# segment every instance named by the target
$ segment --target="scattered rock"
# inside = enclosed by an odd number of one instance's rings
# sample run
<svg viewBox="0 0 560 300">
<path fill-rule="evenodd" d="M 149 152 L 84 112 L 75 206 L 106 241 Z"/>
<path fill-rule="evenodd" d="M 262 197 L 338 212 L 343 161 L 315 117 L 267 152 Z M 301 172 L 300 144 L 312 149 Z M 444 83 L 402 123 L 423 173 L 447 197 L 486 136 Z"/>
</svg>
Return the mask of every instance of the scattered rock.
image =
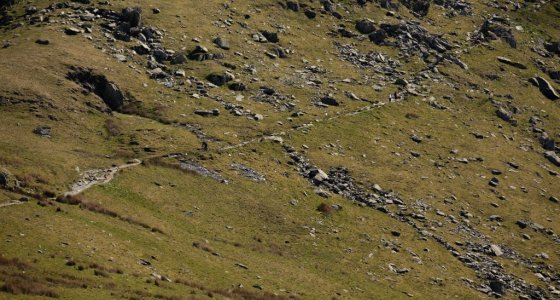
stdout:
<svg viewBox="0 0 560 300">
<path fill-rule="evenodd" d="M 293 10 L 291 11 L 298 12 L 300 10 L 300 6 L 297 0 L 295 1 L 288 0 L 287 2 L 286 0 L 286 8 L 289 10 Z"/>
<path fill-rule="evenodd" d="M 103 75 L 97 73 L 91 69 L 87 69 L 72 67 L 67 76 L 70 79 L 81 85 L 86 90 L 95 94 L 100 97 L 111 110 L 120 111 L 124 104 L 126 99 L 124 93 L 118 88 L 116 84 L 110 81 Z"/>
<path fill-rule="evenodd" d="M 211 178 L 221 183 L 228 184 L 228 180 L 218 173 L 214 171 L 212 171 L 208 169 L 202 165 L 194 161 L 190 160 L 181 160 L 180 165 L 179 165 L 182 170 L 193 172 L 198 174 L 202 176 Z"/>
<path fill-rule="evenodd" d="M 549 160 L 550 162 L 559 167 L 560 167 L 560 157 L 553 151 L 546 151 L 544 154 L 545 158 Z"/>
<path fill-rule="evenodd" d="M 515 126 L 518 124 L 517 119 L 516 121 L 513 117 L 513 113 L 509 111 L 505 108 L 503 107 L 499 107 L 496 111 L 496 115 L 503 120 L 510 123 Z"/>
<path fill-rule="evenodd" d="M 265 40 L 271 43 L 278 43 L 279 41 L 278 33 L 275 32 L 263 31 L 260 33 L 267 39 Z"/>
<path fill-rule="evenodd" d="M 505 285 L 501 282 L 496 280 L 492 280 L 490 283 L 490 287 L 493 292 L 499 295 L 504 295 L 506 291 L 506 289 Z"/>
<path fill-rule="evenodd" d="M 216 86 L 222 86 L 226 84 L 226 83 L 235 79 L 234 75 L 228 72 L 227 72 L 219 74 L 220 73 L 213 73 L 207 76 L 206 79 Z"/>
<path fill-rule="evenodd" d="M 316 12 L 310 9 L 306 9 L 304 12 L 305 16 L 310 19 L 315 19 L 316 17 Z"/>
<path fill-rule="evenodd" d="M 232 169 L 236 170 L 239 174 L 256 182 L 261 182 L 266 181 L 266 180 L 265 176 L 242 164 L 236 163 L 232 163 L 234 164 L 231 164 Z"/>
<path fill-rule="evenodd" d="M 219 116 L 220 113 L 218 109 L 214 109 L 212 110 L 195 110 L 194 113 L 201 116 L 206 117 L 215 116 Z"/>
<path fill-rule="evenodd" d="M 323 182 L 325 180 L 329 179 L 329 177 L 325 172 L 320 169 L 312 169 L 309 173 L 309 178 L 310 178 L 317 183 Z"/>
<path fill-rule="evenodd" d="M 64 30 L 64 32 L 68 35 L 77 35 L 83 32 L 79 29 L 74 27 L 69 27 Z"/>
<path fill-rule="evenodd" d="M 513 34 L 513 32 L 510 28 L 506 28 L 506 23 L 504 19 L 496 16 L 493 16 L 492 18 L 485 20 L 479 30 L 473 34 L 471 38 L 473 42 L 479 43 L 486 42 L 500 38 L 509 44 L 511 48 L 517 48 L 517 42 Z"/>
<path fill-rule="evenodd" d="M 321 103 L 330 106 L 339 106 L 340 104 L 336 99 L 330 96 L 324 96 L 326 97 L 322 97 L 320 100 Z"/>
<path fill-rule="evenodd" d="M 17 179 L 6 169 L 4 168 L 0 168 L 0 187 L 10 190 L 19 187 L 19 183 Z"/>
<path fill-rule="evenodd" d="M 503 57 L 497 57 L 497 59 L 498 61 L 511 66 L 521 69 L 526 69 L 528 68 L 524 65 L 518 62 L 515 62 L 507 58 Z"/>
<path fill-rule="evenodd" d="M 49 45 L 50 43 L 51 42 L 47 39 L 38 39 L 34 42 L 40 45 Z"/>
<path fill-rule="evenodd" d="M 225 39 L 221 37 L 216 37 L 213 42 L 220 48 L 225 50 L 229 50 L 230 49 L 230 45 L 228 41 Z"/>
<path fill-rule="evenodd" d="M 51 127 L 47 126 L 39 126 L 33 130 L 33 134 L 34 133 L 44 138 L 50 138 L 51 136 L 52 131 Z"/>
<path fill-rule="evenodd" d="M 498 245 L 492 244 L 491 246 L 490 244 L 490 249 L 491 253 L 495 256 L 501 256 L 503 255 L 503 251 L 501 249 Z"/>
<path fill-rule="evenodd" d="M 139 7 L 127 7 L 122 10 L 121 16 L 121 20 L 128 23 L 131 28 L 141 26 L 142 22 L 142 9 Z"/>
<path fill-rule="evenodd" d="M 375 25 L 373 21 L 368 19 L 364 19 L 357 22 L 355 26 L 358 31 L 363 34 L 369 34 L 376 30 L 376 29 Z"/>
</svg>

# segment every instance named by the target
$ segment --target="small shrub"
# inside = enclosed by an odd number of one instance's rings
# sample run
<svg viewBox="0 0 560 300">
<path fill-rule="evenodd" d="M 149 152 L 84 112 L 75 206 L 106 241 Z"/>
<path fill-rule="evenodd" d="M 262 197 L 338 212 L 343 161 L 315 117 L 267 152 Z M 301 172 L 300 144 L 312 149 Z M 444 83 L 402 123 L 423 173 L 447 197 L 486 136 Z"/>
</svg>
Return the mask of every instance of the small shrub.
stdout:
<svg viewBox="0 0 560 300">
<path fill-rule="evenodd" d="M 417 119 L 420 117 L 417 114 L 413 113 L 407 113 L 405 116 L 406 118 L 411 119 Z"/>
<path fill-rule="evenodd" d="M 104 277 L 109 277 L 109 274 L 106 272 L 102 270 L 96 269 L 94 271 L 94 275 Z"/>
<path fill-rule="evenodd" d="M 56 201 L 60 203 L 72 205 L 77 205 L 82 203 L 84 199 L 77 195 L 75 196 L 67 195 L 65 196 L 60 196 L 56 198 Z"/>
<path fill-rule="evenodd" d="M 334 210 L 332 206 L 327 204 L 323 202 L 317 207 L 317 211 L 318 211 L 325 214 L 329 214 L 333 213 Z"/>
<path fill-rule="evenodd" d="M 117 136 L 122 134 L 122 130 L 120 126 L 115 119 L 109 118 L 111 119 L 106 119 L 105 124 L 105 128 L 110 136 Z"/>
</svg>

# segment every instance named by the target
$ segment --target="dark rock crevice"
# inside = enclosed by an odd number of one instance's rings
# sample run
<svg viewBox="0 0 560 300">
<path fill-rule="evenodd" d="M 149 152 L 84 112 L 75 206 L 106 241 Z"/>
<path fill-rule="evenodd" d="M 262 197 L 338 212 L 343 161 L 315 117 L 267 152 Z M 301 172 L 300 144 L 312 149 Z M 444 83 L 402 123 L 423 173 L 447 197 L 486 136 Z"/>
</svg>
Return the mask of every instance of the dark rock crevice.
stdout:
<svg viewBox="0 0 560 300">
<path fill-rule="evenodd" d="M 103 100 L 110 110 L 121 112 L 124 105 L 128 100 L 124 93 L 119 88 L 116 84 L 108 80 L 105 75 L 97 73 L 94 70 L 76 67 L 71 67 L 71 69 L 67 76 L 67 78 L 77 83 L 85 89 L 88 93 L 93 93 Z"/>
</svg>

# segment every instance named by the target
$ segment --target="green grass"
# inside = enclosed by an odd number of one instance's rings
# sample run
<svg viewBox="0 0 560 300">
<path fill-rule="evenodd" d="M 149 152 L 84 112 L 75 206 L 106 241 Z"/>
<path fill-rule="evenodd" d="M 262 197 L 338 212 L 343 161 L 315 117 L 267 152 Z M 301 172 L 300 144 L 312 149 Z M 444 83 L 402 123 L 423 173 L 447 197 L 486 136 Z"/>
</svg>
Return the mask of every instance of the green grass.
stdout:
<svg viewBox="0 0 560 300">
<path fill-rule="evenodd" d="M 485 296 L 465 284 L 462 277 L 483 283 L 474 273 L 433 240 L 424 241 L 414 229 L 378 211 L 356 205 L 337 195 L 325 200 L 314 193 L 314 187 L 298 174 L 280 145 L 257 138 L 276 133 L 325 171 L 334 166 L 347 166 L 355 180 L 365 186 L 372 182 L 398 194 L 408 205 L 410 213 L 416 200 L 430 205 L 425 213 L 432 222 L 418 223 L 452 243 L 472 239 L 453 231 L 454 227 L 435 210 L 458 217 L 462 209 L 474 214 L 469 223 L 498 244 L 505 245 L 531 259 L 545 251 L 551 258 L 541 263 L 560 266 L 556 244 L 543 234 L 514 225 L 517 219 L 529 219 L 560 233 L 559 206 L 546 199 L 560 193 L 556 178 L 545 169 L 559 170 L 544 159 L 535 134 L 529 130 L 529 118 L 537 114 L 543 121 L 542 128 L 555 138 L 560 132 L 559 108 L 527 81 L 540 72 L 532 62 L 538 58 L 553 68 L 560 69 L 557 58 L 542 58 L 532 51 L 533 39 L 559 36 L 555 20 L 558 14 L 550 4 L 540 11 L 508 12 L 514 23 L 524 26 L 524 32 L 514 31 L 520 45 L 516 51 L 498 40 L 475 48 L 465 38 L 482 24 L 485 14 L 501 12 L 482 3 L 472 3 L 478 14 L 447 19 L 437 6 L 420 23 L 466 50 L 458 56 L 470 66 L 468 72 L 446 62 L 438 67 L 451 84 L 424 81 L 427 97 L 414 97 L 373 110 L 346 116 L 369 103 L 347 99 L 346 90 L 373 101 L 385 102 L 398 88 L 389 83 L 382 92 L 374 92 L 375 74 L 370 70 L 357 68 L 339 58 L 335 43 L 352 44 L 362 52 L 379 51 L 401 62 L 406 79 L 427 67 L 417 56 L 405 61 L 394 48 L 326 34 L 342 23 L 352 30 L 356 19 L 371 18 L 378 24 L 399 22 L 374 4 L 359 9 L 352 0 L 338 2 L 349 10 L 341 21 L 319 13 L 316 20 L 309 20 L 302 14 L 281 9 L 276 1 L 234 1 L 226 9 L 221 1 L 167 1 L 163 3 L 141 0 L 145 23 L 165 30 L 164 47 L 180 51 L 195 48 L 194 36 L 213 52 L 226 52 L 226 60 L 191 62 L 178 66 L 202 81 L 208 73 L 225 71 L 224 61 L 235 65 L 234 75 L 250 87 L 239 94 L 224 87 L 210 89 L 210 93 L 266 117 L 259 122 L 227 113 L 217 101 L 167 89 L 127 65 L 141 69 L 145 58 L 136 57 L 122 64 L 84 38 L 64 36 L 60 23 L 39 27 L 25 25 L 0 34 L 0 40 L 12 40 L 13 46 L 0 50 L 0 67 L 4 75 L 0 81 L 0 97 L 23 102 L 0 106 L 0 165 L 18 177 L 33 194 L 51 191 L 60 196 L 85 170 L 110 167 L 133 158 L 147 159 L 170 153 L 182 153 L 229 179 L 229 185 L 174 168 L 150 163 L 120 171 L 111 183 L 93 188 L 81 195 L 85 201 L 116 214 L 117 218 L 82 207 L 54 202 L 41 207 L 36 201 L 0 208 L 0 253 L 5 258 L 17 258 L 26 264 L 24 270 L 0 263 L 0 287 L 26 274 L 29 283 L 54 292 L 62 299 L 158 298 L 169 299 L 244 298 L 230 291 L 241 285 L 256 299 L 272 299 L 268 293 L 310 299 L 409 299 L 408 292 L 418 299 L 471 299 Z M 95 69 L 139 101 L 138 107 L 127 114 L 101 112 L 102 101 L 66 78 L 69 65 Z M 249 100 L 261 86 L 268 86 L 285 95 L 292 95 L 303 117 L 290 118 L 291 112 L 278 112 L 270 105 Z M 272 30 L 283 24 L 279 45 L 295 51 L 288 59 L 271 60 L 263 53 L 274 45 L 252 43 L 251 34 L 264 29 Z M 510 102 L 520 109 L 517 128 L 497 118 L 493 101 Z M 529 270 L 506 258 L 497 258 L 506 271 L 547 289 Z M 210 152 L 200 151 L 201 140 L 177 123 L 199 124 L 205 133 L 222 141 L 210 144 Z M 320 88 L 309 86 L 298 72 L 314 65 L 326 69 Z M 266 182 L 254 183 L 230 168 L 232 162 L 241 163 L 266 176 Z M 313 101 L 330 92 L 343 103 L 340 107 L 318 108 Z M 40 124 L 53 127 L 53 138 L 43 139 L 31 132 Z M 217 35 L 227 38 L 233 48 L 228 51 L 216 49 L 211 40 Z M 528 65 L 525 71 L 496 62 L 499 55 Z M 316 210 L 321 203 L 342 205 L 343 210 L 326 215 Z M 221 109 L 220 117 L 204 118 L 193 114 L 195 109 Z M 504 171 L 496 190 L 487 185 L 493 168 Z M 0 190 L 0 204 L 22 197 L 17 193 Z M 430 95 L 450 109 L 444 111 L 431 108 L 427 100 Z M 232 17 L 235 25 L 223 29 L 212 22 Z M 389 264 L 412 270 L 403 276 L 389 271 Z M 230 150 L 218 150 L 253 138 L 256 142 Z M 482 157 L 484 161 L 462 164 L 454 158 Z M 0 292 L 0 298 L 28 299 L 33 297 Z M 95 43 L 105 41 L 96 23 L 93 36 Z M 96 276 L 92 263 L 102 267 L 109 277 Z M 133 3 L 119 0 L 110 8 L 118 10 Z M 51 43 L 47 48 L 34 43 L 37 38 L 48 38 Z M 247 63 L 258 69 L 255 76 L 242 71 Z M 496 213 L 505 219 L 500 225 L 487 219 Z M 508 170 L 508 160 L 521 164 L 519 171 Z M 413 133 L 425 139 L 419 145 L 409 138 Z M 174 282 L 153 279 L 152 272 L 169 278 Z M 471 133 L 477 131 L 489 137 L 478 141 Z M 308 130 L 291 130 L 295 126 L 312 123 Z M 455 204 L 444 204 L 445 197 L 457 196 Z M 50 1 L 34 1 L 38 7 L 46 7 Z M 115 47 L 128 49 L 130 44 L 115 42 Z M 497 81 L 486 79 L 489 74 L 499 74 Z M 162 10 L 159 15 L 150 12 L 155 5 Z M 149 260 L 152 266 L 141 266 L 140 259 Z M 532 236 L 529 242 L 520 237 L 523 232 Z M 415 18 L 402 8 L 399 15 Z M 155 153 L 144 152 L 144 146 L 156 149 Z M 14 7 L 21 16 L 24 4 Z M 417 151 L 422 155 L 415 159 L 409 152 Z M 245 96 L 242 102 L 235 101 L 238 94 Z M 72 257 L 76 266 L 65 264 Z M 347 77 L 358 83 L 343 83 Z M 233 55 L 237 51 L 250 58 Z"/>
</svg>

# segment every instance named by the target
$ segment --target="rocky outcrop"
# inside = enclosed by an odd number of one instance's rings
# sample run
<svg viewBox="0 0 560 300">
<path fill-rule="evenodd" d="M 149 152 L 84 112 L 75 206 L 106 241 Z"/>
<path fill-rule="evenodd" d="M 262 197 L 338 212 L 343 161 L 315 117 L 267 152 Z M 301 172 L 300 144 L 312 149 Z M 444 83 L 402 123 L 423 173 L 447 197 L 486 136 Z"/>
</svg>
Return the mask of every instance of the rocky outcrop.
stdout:
<svg viewBox="0 0 560 300">
<path fill-rule="evenodd" d="M 74 81 L 84 88 L 88 92 L 93 93 L 99 97 L 100 97 L 110 110 L 119 111 L 121 110 L 126 100 L 124 93 L 120 90 L 116 84 L 108 80 L 105 75 L 98 73 L 94 70 L 77 67 L 72 67 L 70 71 L 67 75 L 68 78 Z"/>
<path fill-rule="evenodd" d="M 552 100 L 556 100 L 560 99 L 560 96 L 551 84 L 545 79 L 543 77 L 537 76 L 538 77 L 531 78 L 530 82 L 534 85 L 540 89 L 541 93 L 549 99 Z"/>
</svg>

